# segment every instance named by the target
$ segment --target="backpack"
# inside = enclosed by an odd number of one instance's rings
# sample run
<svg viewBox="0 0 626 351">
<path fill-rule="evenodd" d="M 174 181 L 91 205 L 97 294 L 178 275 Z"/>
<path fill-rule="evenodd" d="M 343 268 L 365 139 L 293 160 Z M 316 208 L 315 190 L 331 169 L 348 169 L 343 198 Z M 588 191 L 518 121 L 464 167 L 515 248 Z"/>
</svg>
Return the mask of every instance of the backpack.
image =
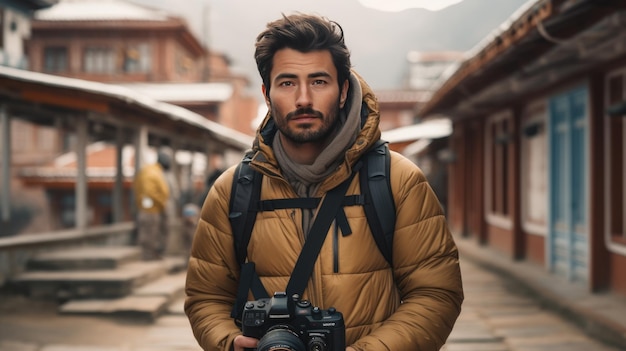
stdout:
<svg viewBox="0 0 626 351">
<path fill-rule="evenodd" d="M 357 167 L 362 167 L 359 171 L 361 195 L 345 196 L 343 206 L 358 205 L 363 206 L 371 232 L 380 251 L 389 264 L 392 265 L 392 247 L 396 216 L 395 211 L 395 204 L 392 196 L 389 176 L 390 166 L 390 155 L 387 142 L 380 140 L 361 158 Z M 305 198 L 260 200 L 261 182 L 263 175 L 253 169 L 249 165 L 253 154 L 247 153 L 237 167 L 232 185 L 229 218 L 233 232 L 236 256 L 240 265 L 244 265 L 247 255 L 247 247 L 249 243 L 257 212 L 264 211 L 272 211 L 276 209 L 297 208 L 316 209 L 321 198 Z M 349 235 L 350 229 L 344 213 L 340 210 L 341 215 L 337 216 L 336 221 L 344 235 Z"/>
</svg>

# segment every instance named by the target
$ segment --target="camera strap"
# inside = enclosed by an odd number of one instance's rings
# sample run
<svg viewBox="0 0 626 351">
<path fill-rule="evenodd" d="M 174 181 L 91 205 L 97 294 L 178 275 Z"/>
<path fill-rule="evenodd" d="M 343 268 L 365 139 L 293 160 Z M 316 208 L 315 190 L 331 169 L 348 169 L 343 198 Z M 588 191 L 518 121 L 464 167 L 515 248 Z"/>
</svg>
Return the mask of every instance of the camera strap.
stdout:
<svg viewBox="0 0 626 351">
<path fill-rule="evenodd" d="M 343 201 L 344 196 L 352 180 L 360 167 L 360 163 L 358 163 L 351 176 L 338 186 L 328 192 L 324 198 L 319 210 L 309 231 L 304 245 L 292 272 L 291 276 L 286 289 L 287 296 L 290 297 L 294 294 L 302 295 L 306 287 L 308 281 L 313 271 L 314 266 L 329 229 L 332 222 L 339 214 Z M 344 219 L 346 215 L 342 213 Z"/>
<path fill-rule="evenodd" d="M 312 272 L 315 263 L 333 220 L 342 218 L 346 220 L 345 214 L 341 207 L 344 203 L 344 196 L 355 175 L 361 167 L 360 162 L 355 165 L 352 175 L 337 187 L 329 191 L 323 199 L 314 221 L 309 231 L 301 252 L 295 265 L 285 291 L 289 297 L 296 293 L 302 296 Z M 249 289 L 256 299 L 269 297 L 257 273 L 253 262 L 245 262 L 242 267 L 239 285 L 236 300 L 231 315 L 235 320 L 236 324 L 240 326 L 243 307 L 247 300 Z"/>
</svg>

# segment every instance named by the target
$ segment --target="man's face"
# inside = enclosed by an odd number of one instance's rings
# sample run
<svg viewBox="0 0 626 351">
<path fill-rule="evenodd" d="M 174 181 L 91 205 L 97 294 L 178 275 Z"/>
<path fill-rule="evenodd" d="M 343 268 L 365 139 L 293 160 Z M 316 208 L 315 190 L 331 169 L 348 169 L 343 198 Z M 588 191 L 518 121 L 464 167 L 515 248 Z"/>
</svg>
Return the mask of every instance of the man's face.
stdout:
<svg viewBox="0 0 626 351">
<path fill-rule="evenodd" d="M 329 51 L 316 51 L 304 53 L 292 49 L 287 48 L 277 51 L 273 59 L 273 66 L 270 76 L 271 88 L 268 98 L 265 85 L 263 91 L 266 101 L 278 128 L 286 138 L 286 142 L 297 144 L 308 143 L 324 144 L 333 132 L 338 120 L 339 110 L 344 106 L 348 88 L 348 82 L 343 83 L 340 91 L 337 79 L 337 71 L 334 65 Z"/>
</svg>

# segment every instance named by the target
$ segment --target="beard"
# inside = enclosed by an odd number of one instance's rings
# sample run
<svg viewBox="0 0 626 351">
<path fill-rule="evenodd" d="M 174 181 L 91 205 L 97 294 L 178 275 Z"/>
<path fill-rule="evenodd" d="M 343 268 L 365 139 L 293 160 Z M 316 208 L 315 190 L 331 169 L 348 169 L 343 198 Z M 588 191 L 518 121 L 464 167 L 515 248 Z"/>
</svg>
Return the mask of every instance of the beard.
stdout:
<svg viewBox="0 0 626 351">
<path fill-rule="evenodd" d="M 335 133 L 339 126 L 339 114 L 340 110 L 339 103 L 337 99 L 334 109 L 326 116 L 322 113 L 311 108 L 303 108 L 290 112 L 283 116 L 272 105 L 271 112 L 277 127 L 282 134 L 290 141 L 296 143 L 306 143 L 323 142 L 327 141 L 330 136 Z M 289 126 L 288 122 L 295 117 L 303 114 L 312 115 L 321 120 L 323 125 L 318 129 L 313 129 L 314 124 L 302 124 L 296 129 Z"/>
</svg>

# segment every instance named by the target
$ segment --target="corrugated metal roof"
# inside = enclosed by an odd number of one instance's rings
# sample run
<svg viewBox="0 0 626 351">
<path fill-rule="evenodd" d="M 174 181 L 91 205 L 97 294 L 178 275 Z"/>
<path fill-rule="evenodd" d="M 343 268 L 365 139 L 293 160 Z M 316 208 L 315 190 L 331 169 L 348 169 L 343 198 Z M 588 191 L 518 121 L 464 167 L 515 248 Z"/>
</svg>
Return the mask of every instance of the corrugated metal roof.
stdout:
<svg viewBox="0 0 626 351">
<path fill-rule="evenodd" d="M 35 12 L 35 19 L 47 21 L 98 21 L 121 20 L 160 21 L 164 21 L 170 18 L 166 12 L 162 10 L 154 9 L 121 0 L 62 0 L 57 4 L 49 8 L 41 10 Z"/>
</svg>

